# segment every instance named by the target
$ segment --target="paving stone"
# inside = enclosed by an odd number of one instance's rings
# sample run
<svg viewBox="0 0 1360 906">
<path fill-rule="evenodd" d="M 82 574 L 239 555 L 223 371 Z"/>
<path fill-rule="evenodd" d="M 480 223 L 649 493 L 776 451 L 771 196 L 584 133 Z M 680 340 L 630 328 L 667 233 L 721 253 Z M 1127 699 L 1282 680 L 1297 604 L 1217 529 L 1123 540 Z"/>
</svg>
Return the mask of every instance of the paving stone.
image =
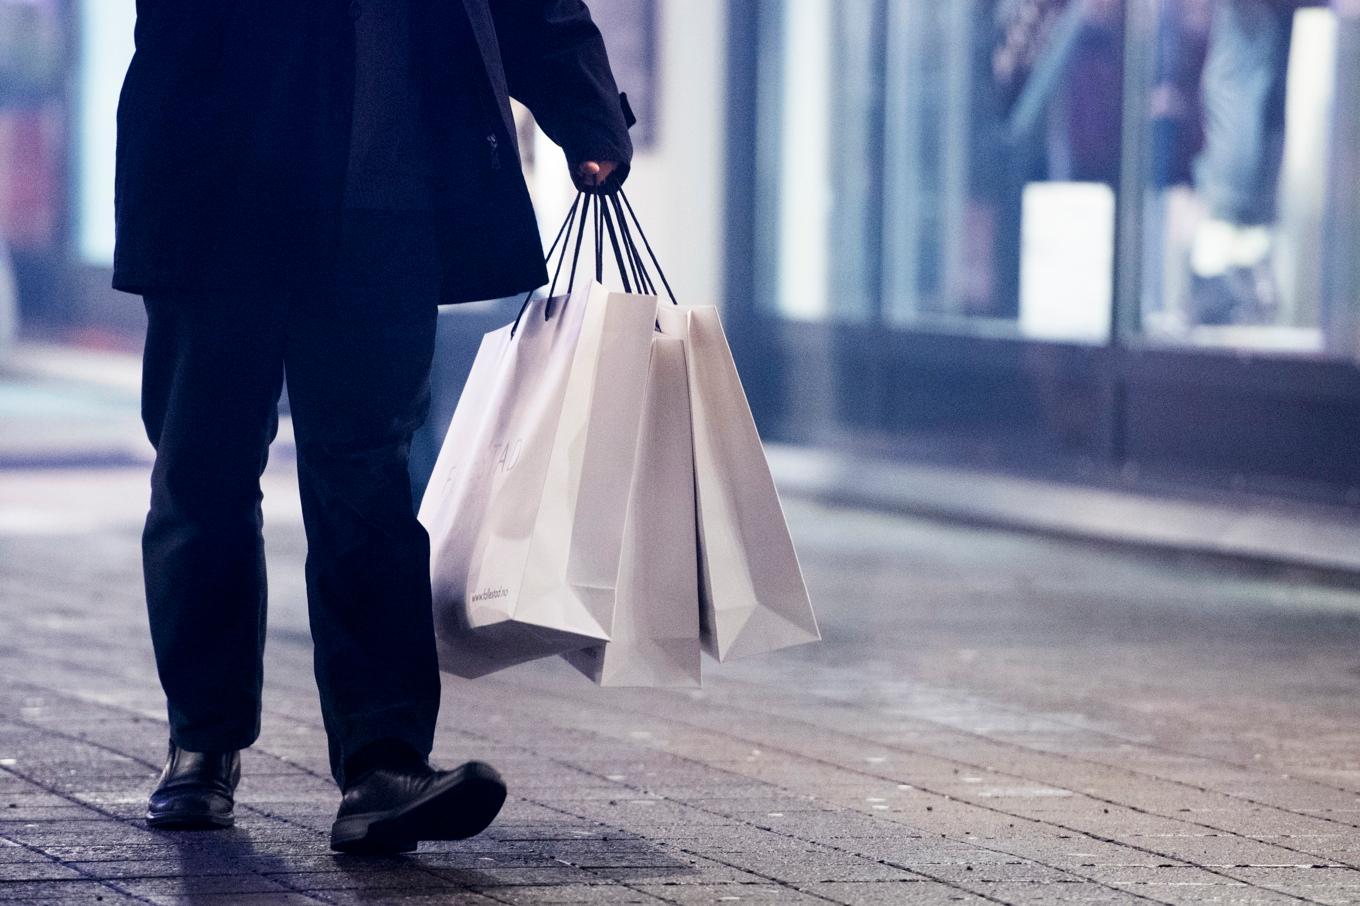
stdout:
<svg viewBox="0 0 1360 906">
<path fill-rule="evenodd" d="M 398 906 L 497 906 L 508 901 L 493 898 L 484 894 L 451 886 L 434 891 L 424 890 L 383 890 L 379 891 L 353 890 L 325 891 L 325 902 L 341 906 L 370 906 L 374 904 L 394 904 Z"/>
<path fill-rule="evenodd" d="M 154 906 L 183 906 L 187 903 L 215 906 L 293 906 L 312 906 L 325 901 L 306 893 L 274 892 L 266 893 L 240 893 L 198 894 L 188 897 L 178 894 L 155 893 L 138 897 L 134 902 L 150 903 Z"/>
<path fill-rule="evenodd" d="M 229 857 L 219 858 L 200 856 L 187 858 L 136 859 L 93 861 L 72 861 L 65 863 L 77 869 L 85 876 L 104 880 L 113 879 L 153 879 L 158 878 L 175 879 L 200 876 L 213 877 L 229 875 L 247 876 L 255 874 L 250 868 Z"/>
<path fill-rule="evenodd" d="M 130 897 L 103 883 L 82 878 L 61 878 L 5 882 L 0 884 L 0 902 L 28 903 L 33 902 L 89 903 L 98 902 L 122 902 L 131 901 Z"/>
<path fill-rule="evenodd" d="M 992 901 L 1013 904 L 1119 904 L 1146 902 L 1141 896 L 1130 891 L 1115 889 L 1092 883 L 1073 880 L 1069 881 L 1026 883 L 1022 882 L 986 883 L 978 882 L 968 887 L 969 892 Z"/>
<path fill-rule="evenodd" d="M 791 501 L 788 510 L 827 639 L 823 644 L 712 668 L 703 690 L 600 690 L 558 662 L 537 663 L 476 682 L 446 679 L 434 759 L 446 765 L 477 756 L 497 763 L 512 785 L 501 820 L 477 839 L 426 844 L 410 857 L 362 860 L 330 854 L 325 842 L 339 797 L 329 773 L 310 660 L 301 570 L 305 546 L 296 516 L 268 519 L 272 595 L 262 737 L 245 755 L 236 829 L 207 835 L 148 832 L 141 817 L 165 749 L 164 710 L 147 641 L 138 563 L 144 469 L 0 474 L 0 509 L 20 498 L 51 509 L 98 507 L 109 518 L 66 534 L 0 532 L 0 900 L 12 902 L 273 903 L 843 903 L 1225 903 L 1360 903 L 1360 685 L 1360 592 L 1303 577 L 1129 555 L 1059 541 L 943 526 Z M 270 467 L 266 506 L 292 507 L 289 468 Z"/>
<path fill-rule="evenodd" d="M 521 885 L 510 887 L 488 887 L 481 891 L 496 901 L 514 906 L 549 906 L 553 904 L 581 904 L 585 906 L 615 906 L 619 904 L 658 904 L 666 901 L 643 891 L 608 883 L 588 884 L 570 884 L 555 884 L 547 886 Z"/>
<path fill-rule="evenodd" d="M 126 877 L 118 879 L 116 885 L 118 889 L 131 895 L 145 897 L 174 896 L 190 898 L 208 894 L 225 894 L 242 895 L 286 892 L 289 888 L 268 878 L 253 874 L 199 875 L 186 874 L 176 877 Z"/>
<path fill-rule="evenodd" d="M 12 883 L 35 881 L 80 879 L 85 876 L 74 867 L 56 862 L 45 861 L 0 862 L 0 889 Z"/>
<path fill-rule="evenodd" d="M 664 901 L 682 906 L 697 906 L 701 904 L 748 903 L 761 903 L 797 906 L 808 904 L 824 904 L 829 901 L 821 896 L 816 896 L 793 887 L 762 882 L 747 884 L 682 884 L 638 885 L 637 889 L 655 896 Z M 894 892 L 901 894 L 904 889 L 893 887 Z M 905 902 L 901 899 L 886 901 L 897 903 Z M 916 893 L 918 888 L 912 887 L 912 894 Z M 834 902 L 846 902 L 838 899 Z"/>
<path fill-rule="evenodd" d="M 1325 900 L 1302 900 L 1295 895 L 1228 883 L 1217 885 L 1166 885 L 1150 884 L 1127 888 L 1128 897 L 1138 896 L 1143 903 L 1148 899 L 1161 902 L 1187 906 L 1198 906 L 1203 903 L 1212 906 L 1282 906 L 1287 903 L 1297 904 L 1301 902 L 1329 902 Z"/>
<path fill-rule="evenodd" d="M 808 903 L 828 901 L 853 906 L 897 906 L 901 904 L 974 904 L 988 902 L 986 898 L 966 889 L 926 880 L 848 883 L 844 882 L 827 882 L 800 886 L 799 891 Z"/>
<path fill-rule="evenodd" d="M 394 866 L 369 870 L 363 866 L 353 871 L 349 863 L 337 863 L 333 870 L 301 872 L 268 872 L 264 877 L 287 888 L 312 891 L 349 890 L 430 890 L 453 886 L 464 886 L 453 881 L 445 874 L 422 865 L 408 862 Z"/>
</svg>

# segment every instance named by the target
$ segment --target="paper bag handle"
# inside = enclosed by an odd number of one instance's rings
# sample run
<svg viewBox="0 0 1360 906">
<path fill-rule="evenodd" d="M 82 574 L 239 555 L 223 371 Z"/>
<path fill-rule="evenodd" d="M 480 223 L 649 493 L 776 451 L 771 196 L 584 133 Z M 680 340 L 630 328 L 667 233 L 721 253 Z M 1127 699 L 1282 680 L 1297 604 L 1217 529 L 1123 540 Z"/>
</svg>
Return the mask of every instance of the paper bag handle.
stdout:
<svg viewBox="0 0 1360 906">
<path fill-rule="evenodd" d="M 559 243 L 562 246 L 548 291 L 548 299 L 554 295 L 556 285 L 567 256 L 567 247 L 570 243 L 572 230 L 577 227 L 577 214 L 580 213 L 579 223 L 568 286 L 574 285 L 576 270 L 578 263 L 590 205 L 590 196 L 579 191 L 570 208 L 564 221 L 545 256 L 545 264 L 551 265 L 553 256 L 557 253 Z M 511 338 L 515 336 L 524 313 L 527 309 L 533 297 L 533 289 L 527 293 L 511 328 Z M 549 309 L 545 306 L 545 321 L 549 316 Z M 583 197 L 585 201 L 584 208 L 582 204 Z"/>
<path fill-rule="evenodd" d="M 558 255 L 547 297 L 552 298 L 565 261 L 573 230 L 576 235 L 568 281 L 568 294 L 574 285 L 588 218 L 593 217 L 593 234 L 595 257 L 595 279 L 602 283 L 604 278 L 604 240 L 606 233 L 625 292 L 632 293 L 634 285 L 641 294 L 657 295 L 655 284 L 633 234 L 634 228 L 672 303 L 678 305 L 678 301 L 630 201 L 621 188 L 611 192 L 578 192 L 545 257 L 545 264 L 551 265 L 554 254 Z M 531 290 L 526 296 L 511 328 L 512 339 L 534 294 Z M 544 319 L 548 320 L 550 310 L 545 306 Z"/>
<path fill-rule="evenodd" d="M 616 212 L 621 232 L 635 262 L 640 271 L 646 276 L 648 285 L 651 285 L 650 274 L 647 274 L 644 262 L 628 227 L 628 219 L 624 215 L 625 208 L 662 283 L 672 303 L 678 305 L 678 300 L 661 267 L 659 261 L 625 192 L 620 188 L 617 192 L 609 194 L 609 199 Z M 652 294 L 656 294 L 653 285 Z"/>
</svg>

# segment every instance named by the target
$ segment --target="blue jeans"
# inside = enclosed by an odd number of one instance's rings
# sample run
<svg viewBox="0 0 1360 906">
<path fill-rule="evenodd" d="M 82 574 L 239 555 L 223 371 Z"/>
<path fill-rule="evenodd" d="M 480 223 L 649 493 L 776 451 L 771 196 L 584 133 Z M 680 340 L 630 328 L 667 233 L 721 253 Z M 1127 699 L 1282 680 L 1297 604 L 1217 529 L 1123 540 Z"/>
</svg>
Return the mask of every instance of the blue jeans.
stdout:
<svg viewBox="0 0 1360 906">
<path fill-rule="evenodd" d="M 1286 76 L 1292 36 L 1292 18 L 1297 7 L 1322 3 L 1269 0 L 1217 0 L 1202 83 L 1205 119 L 1205 146 L 1195 166 L 1196 185 L 1212 216 L 1242 225 L 1269 224 L 1275 220 L 1278 182 L 1284 146 Z"/>
</svg>

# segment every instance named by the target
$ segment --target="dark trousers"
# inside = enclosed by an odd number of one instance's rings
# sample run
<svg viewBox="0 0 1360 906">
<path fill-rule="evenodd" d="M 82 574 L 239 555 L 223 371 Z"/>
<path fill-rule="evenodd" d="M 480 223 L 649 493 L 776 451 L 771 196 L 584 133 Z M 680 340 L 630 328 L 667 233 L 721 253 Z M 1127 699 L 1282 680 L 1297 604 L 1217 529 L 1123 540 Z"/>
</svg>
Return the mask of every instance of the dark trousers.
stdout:
<svg viewBox="0 0 1360 906">
<path fill-rule="evenodd" d="M 277 406 L 285 375 L 296 443 L 298 476 L 308 548 L 305 571 L 315 670 L 334 776 L 343 785 L 343 760 L 371 741 L 398 740 L 428 755 L 432 742 L 440 689 L 431 614 L 428 536 L 416 519 L 407 467 L 411 436 L 427 415 L 439 285 L 433 237 L 427 218 L 373 212 L 348 218 L 337 266 L 306 290 L 159 294 L 145 297 L 149 321 L 143 373 L 143 420 L 156 454 L 143 548 L 147 601 L 158 672 L 167 697 L 171 738 L 186 750 L 207 751 L 246 748 L 259 736 L 266 591 L 259 481 L 278 425 Z"/>
</svg>

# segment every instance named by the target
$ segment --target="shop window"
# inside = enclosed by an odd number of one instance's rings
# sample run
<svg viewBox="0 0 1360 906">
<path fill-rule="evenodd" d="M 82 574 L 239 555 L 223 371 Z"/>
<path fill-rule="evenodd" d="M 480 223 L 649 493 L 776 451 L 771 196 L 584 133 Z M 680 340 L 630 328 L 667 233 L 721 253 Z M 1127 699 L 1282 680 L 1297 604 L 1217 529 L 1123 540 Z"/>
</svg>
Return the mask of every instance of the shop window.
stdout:
<svg viewBox="0 0 1360 906">
<path fill-rule="evenodd" d="M 1120 174 L 1122 6 L 1115 2 L 987 2 L 921 3 L 904 0 L 802 0 L 768 4 L 761 37 L 760 95 L 762 128 L 775 142 L 757 152 L 762 178 L 757 203 L 772 293 L 767 306 L 783 316 L 1094 343 L 1108 340 L 1112 306 L 1117 186 Z"/>
<path fill-rule="evenodd" d="M 1353 40 L 1355 21 L 1343 18 L 1323 0 L 1159 0 L 1155 22 L 1155 54 L 1147 65 L 1146 120 L 1147 158 L 1140 303 L 1136 334 L 1149 343 L 1250 349 L 1281 353 L 1354 353 L 1354 301 L 1329 290 L 1328 269 L 1345 265 L 1333 254 L 1330 224 L 1352 219 L 1336 182 L 1355 178 L 1336 153 L 1344 130 L 1353 130 L 1355 73 L 1360 66 Z"/>
<path fill-rule="evenodd" d="M 1357 141 L 1360 132 L 1360 5 L 1351 0 L 978 0 L 761 0 L 757 43 L 756 278 L 764 311 L 784 318 L 1088 345 L 1123 343 L 1353 357 L 1360 342 L 1360 281 L 1355 275 Z"/>
<path fill-rule="evenodd" d="M 133 53 L 134 3 L 103 0 L 82 0 L 79 4 L 79 55 L 77 75 L 77 140 L 75 186 L 77 251 L 81 260 L 89 265 L 112 266 L 114 241 L 113 199 L 117 103 L 123 79 Z"/>
</svg>

